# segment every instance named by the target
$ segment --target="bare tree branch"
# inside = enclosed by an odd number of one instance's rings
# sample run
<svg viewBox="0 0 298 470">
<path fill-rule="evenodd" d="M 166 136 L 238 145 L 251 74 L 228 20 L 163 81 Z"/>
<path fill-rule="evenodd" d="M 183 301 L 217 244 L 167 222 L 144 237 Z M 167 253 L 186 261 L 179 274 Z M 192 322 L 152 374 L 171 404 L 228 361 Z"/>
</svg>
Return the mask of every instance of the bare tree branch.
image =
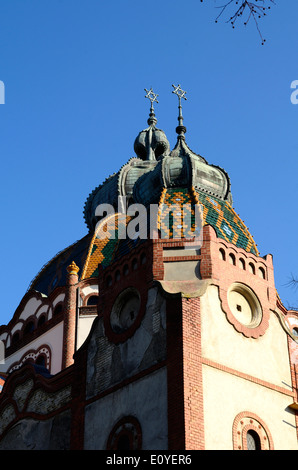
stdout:
<svg viewBox="0 0 298 470">
<path fill-rule="evenodd" d="M 287 284 L 285 284 L 289 287 L 291 287 L 295 289 L 295 290 L 298 289 L 298 279 L 293 276 L 293 274 L 291 274 L 291 278 Z"/>
<path fill-rule="evenodd" d="M 298 288 L 298 279 L 292 274 L 291 273 L 291 277 L 289 281 L 285 284 L 286 286 L 295 290 L 297 290 Z M 295 306 L 290 306 L 288 303 L 287 305 L 287 309 L 289 310 L 298 311 L 298 309 L 297 305 Z"/>
<path fill-rule="evenodd" d="M 267 15 L 268 10 L 270 10 L 272 4 L 275 4 L 275 0 L 256 0 L 252 1 L 244 0 L 231 0 L 227 1 L 221 6 L 215 7 L 221 10 L 216 18 L 216 22 L 226 13 L 228 13 L 233 8 L 231 13 L 226 22 L 231 24 L 234 29 L 236 22 L 245 17 L 244 24 L 246 26 L 252 18 L 253 19 L 262 42 L 263 45 L 266 41 L 263 37 L 259 27 L 259 20 Z M 204 0 L 199 0 L 202 2 Z"/>
</svg>

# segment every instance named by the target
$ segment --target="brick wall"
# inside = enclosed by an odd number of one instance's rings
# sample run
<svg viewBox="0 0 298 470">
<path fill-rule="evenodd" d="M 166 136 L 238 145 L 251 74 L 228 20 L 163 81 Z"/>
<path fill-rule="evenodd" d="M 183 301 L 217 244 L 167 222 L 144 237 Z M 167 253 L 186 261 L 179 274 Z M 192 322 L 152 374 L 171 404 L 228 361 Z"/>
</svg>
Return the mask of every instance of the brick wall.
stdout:
<svg viewBox="0 0 298 470">
<path fill-rule="evenodd" d="M 202 375 L 201 346 L 200 303 L 200 298 L 188 299 L 177 296 L 167 299 L 167 335 L 168 357 L 167 363 L 168 369 L 168 415 L 169 437 L 169 450 L 204 450 L 204 429 L 203 406 Z"/>
</svg>

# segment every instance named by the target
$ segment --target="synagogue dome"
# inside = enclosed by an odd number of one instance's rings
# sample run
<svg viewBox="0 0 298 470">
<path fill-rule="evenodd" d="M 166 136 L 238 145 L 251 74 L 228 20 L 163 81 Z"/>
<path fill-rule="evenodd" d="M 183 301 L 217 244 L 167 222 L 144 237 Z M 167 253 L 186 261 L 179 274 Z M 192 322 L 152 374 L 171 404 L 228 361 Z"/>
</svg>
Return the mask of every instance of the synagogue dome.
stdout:
<svg viewBox="0 0 298 470">
<path fill-rule="evenodd" d="M 44 267 L 32 282 L 30 287 L 46 294 L 65 282 L 65 268 L 73 259 L 80 268 L 81 276 L 97 276 L 99 263 L 103 267 L 108 266 L 110 258 L 116 256 L 115 253 L 130 249 L 131 240 L 113 240 L 103 246 L 96 238 L 96 227 L 100 219 L 97 215 L 97 208 L 101 205 L 111 205 L 116 213 L 125 213 L 130 205 L 136 203 L 141 204 L 147 208 L 152 204 L 159 206 L 159 223 L 162 224 L 164 207 L 168 207 L 174 204 L 199 204 L 203 210 L 203 224 L 212 226 L 219 237 L 240 247 L 251 253 L 258 254 L 256 245 L 248 229 L 238 214 L 234 211 L 230 180 L 227 172 L 218 166 L 208 163 L 206 159 L 189 148 L 185 138 L 186 128 L 183 124 L 181 108 L 179 107 L 179 124 L 176 129 L 178 135 L 175 147 L 171 151 L 169 142 L 164 131 L 156 127 L 157 121 L 152 102 L 148 122 L 148 127 L 140 132 L 134 142 L 135 157 L 130 158 L 116 173 L 110 176 L 90 193 L 85 204 L 83 213 L 89 232 L 85 237 L 57 255 Z"/>
</svg>

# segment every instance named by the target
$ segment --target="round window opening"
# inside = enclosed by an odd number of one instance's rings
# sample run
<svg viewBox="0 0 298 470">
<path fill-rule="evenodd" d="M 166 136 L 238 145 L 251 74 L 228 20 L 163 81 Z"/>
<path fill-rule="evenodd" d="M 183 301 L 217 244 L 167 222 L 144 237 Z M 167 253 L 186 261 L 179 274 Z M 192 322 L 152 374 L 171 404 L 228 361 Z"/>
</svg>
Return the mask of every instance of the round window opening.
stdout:
<svg viewBox="0 0 298 470">
<path fill-rule="evenodd" d="M 228 300 L 229 306 L 233 315 L 238 322 L 245 326 L 249 328 L 255 328 L 261 323 L 262 317 L 262 312 L 260 304 L 256 296 L 251 289 L 246 286 L 242 284 L 233 284 L 228 292 Z"/>
<path fill-rule="evenodd" d="M 141 301 L 140 294 L 136 289 L 132 288 L 128 288 L 120 294 L 116 300 L 111 312 L 110 321 L 111 327 L 114 332 L 120 334 L 128 330 L 134 323 L 138 315 L 140 309 Z"/>
<path fill-rule="evenodd" d="M 293 335 L 298 338 L 298 327 L 294 327 L 292 331 Z"/>
</svg>

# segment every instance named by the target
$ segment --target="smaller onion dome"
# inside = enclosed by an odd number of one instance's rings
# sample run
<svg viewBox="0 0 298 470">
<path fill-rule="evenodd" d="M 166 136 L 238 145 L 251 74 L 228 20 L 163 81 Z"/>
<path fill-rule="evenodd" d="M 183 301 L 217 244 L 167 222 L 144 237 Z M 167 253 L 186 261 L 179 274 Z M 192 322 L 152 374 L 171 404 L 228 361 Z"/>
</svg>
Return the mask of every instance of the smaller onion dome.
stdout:
<svg viewBox="0 0 298 470">
<path fill-rule="evenodd" d="M 140 159 L 145 160 L 157 160 L 163 155 L 169 154 L 170 150 L 170 145 L 168 140 L 164 132 L 160 129 L 156 128 L 157 119 L 154 112 L 154 108 L 153 103 L 157 101 L 157 94 L 153 93 L 152 88 L 148 91 L 146 88 L 145 91 L 147 92 L 146 97 L 150 99 L 151 103 L 150 114 L 149 113 L 148 123 L 149 127 L 145 129 L 140 132 L 135 140 L 134 145 L 134 150 L 136 154 Z"/>
</svg>

